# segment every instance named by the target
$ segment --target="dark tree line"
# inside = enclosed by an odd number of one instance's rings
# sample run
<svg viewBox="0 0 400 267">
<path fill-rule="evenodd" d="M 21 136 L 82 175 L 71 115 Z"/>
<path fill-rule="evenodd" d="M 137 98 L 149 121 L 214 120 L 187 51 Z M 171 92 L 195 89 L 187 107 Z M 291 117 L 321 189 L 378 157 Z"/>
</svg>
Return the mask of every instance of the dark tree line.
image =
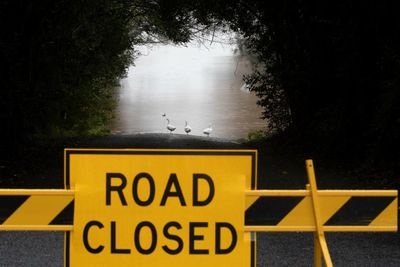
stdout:
<svg viewBox="0 0 400 267">
<path fill-rule="evenodd" d="M 43 135 L 56 135 L 62 133 L 97 130 L 108 116 L 112 106 L 112 89 L 117 78 L 123 75 L 126 63 L 131 62 L 132 54 L 131 45 L 135 38 L 128 34 L 126 21 L 130 20 L 131 12 L 125 8 L 123 3 L 103 1 L 2 1 L 0 10 L 1 30 L 1 72 L 3 77 L 1 92 L 1 121 L 3 129 L 8 129 L 10 135 L 18 139 Z"/>
<path fill-rule="evenodd" d="M 5 0 L 0 2 L 0 71 L 1 75 L 0 102 L 0 120 L 2 131 L 2 145 L 17 145 L 33 139 L 51 136 L 66 136 L 96 134 L 103 133 L 112 114 L 115 102 L 115 89 L 120 78 L 124 76 L 129 65 L 133 63 L 136 53 L 133 47 L 140 44 L 170 40 L 179 43 L 188 42 L 189 36 L 190 14 L 186 9 L 178 9 L 175 2 L 139 0 L 135 1 L 115 0 L 44 0 L 36 1 L 14 0 Z"/>
<path fill-rule="evenodd" d="M 0 31 L 1 115 L 1 124 L 9 137 L 44 135 L 61 133 L 84 134 L 99 132 L 112 114 L 113 92 L 118 79 L 124 75 L 127 67 L 134 59 L 134 46 L 138 44 L 171 40 L 177 43 L 186 43 L 198 31 L 208 31 L 219 25 L 226 25 L 243 36 L 247 48 L 257 59 L 259 66 L 246 80 L 259 97 L 259 104 L 264 107 L 264 116 L 271 129 L 281 134 L 285 133 L 308 146 L 338 154 L 348 153 L 373 160 L 400 156 L 397 148 L 400 143 L 400 96 L 399 92 L 400 64 L 400 20 L 396 3 L 389 1 L 319 1 L 285 0 L 274 1 L 256 0 L 210 1 L 169 0 L 131 1 L 124 0 L 52 1 L 8 1 L 0 3 Z"/>
<path fill-rule="evenodd" d="M 399 159 L 400 131 L 400 17 L 397 13 L 398 5 L 391 1 L 306 1 L 298 0 L 268 1 L 251 0 L 247 1 L 227 1 L 225 9 L 220 7 L 215 18 L 226 20 L 232 29 L 239 32 L 245 37 L 247 48 L 258 58 L 259 66 L 255 72 L 246 78 L 252 89 L 259 97 L 259 103 L 264 109 L 264 116 L 271 129 L 286 134 L 296 142 L 300 142 L 312 149 L 338 156 L 360 157 L 371 162 Z"/>
<path fill-rule="evenodd" d="M 400 45 L 399 41 L 400 20 L 396 13 L 396 6 L 383 1 L 339 1 L 310 3 L 302 1 L 277 1 L 273 3 L 266 1 L 256 1 L 253 5 L 255 17 L 248 19 L 238 20 L 249 40 L 250 45 L 266 68 L 264 73 L 254 75 L 248 79 L 253 82 L 253 88 L 261 97 L 261 104 L 265 107 L 266 115 L 277 122 L 277 126 L 288 126 L 297 132 L 318 141 L 319 145 L 327 144 L 330 149 L 352 148 L 358 151 L 357 146 L 371 145 L 367 150 L 385 147 L 389 149 L 399 141 L 400 118 L 399 107 L 399 65 Z M 283 105 L 278 106 L 278 110 L 287 107 L 286 112 L 273 111 L 281 100 Z"/>
</svg>

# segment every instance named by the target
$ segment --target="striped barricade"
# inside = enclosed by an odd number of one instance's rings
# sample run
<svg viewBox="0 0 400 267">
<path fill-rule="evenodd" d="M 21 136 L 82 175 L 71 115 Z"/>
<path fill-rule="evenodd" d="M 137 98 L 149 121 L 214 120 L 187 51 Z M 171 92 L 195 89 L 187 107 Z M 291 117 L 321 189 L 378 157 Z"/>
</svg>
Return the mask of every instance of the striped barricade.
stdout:
<svg viewBox="0 0 400 267">
<path fill-rule="evenodd" d="M 245 232 L 315 232 L 315 266 L 321 266 L 321 255 L 323 256 L 326 266 L 333 266 L 325 239 L 324 232 L 361 232 L 397 231 L 398 227 L 397 215 L 398 209 L 398 192 L 394 190 L 317 190 L 312 160 L 307 160 L 306 165 L 309 179 L 309 183 L 305 190 L 249 190 L 244 192 L 245 200 Z M 74 200 L 75 192 L 71 190 L 56 190 L 0 189 L 0 230 L 9 230 L 72 231 L 74 227 Z"/>
<path fill-rule="evenodd" d="M 0 230 L 33 230 L 68 231 L 73 230 L 74 198 L 74 191 L 70 190 L 55 190 L 51 189 L 43 190 L 17 189 L 0 189 Z"/>
</svg>

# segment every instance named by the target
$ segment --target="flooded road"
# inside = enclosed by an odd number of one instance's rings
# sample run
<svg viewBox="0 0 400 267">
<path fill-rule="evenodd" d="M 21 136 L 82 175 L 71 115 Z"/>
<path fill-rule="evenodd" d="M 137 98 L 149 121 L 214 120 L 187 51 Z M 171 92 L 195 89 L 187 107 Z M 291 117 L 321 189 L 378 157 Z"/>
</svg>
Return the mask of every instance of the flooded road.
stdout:
<svg viewBox="0 0 400 267">
<path fill-rule="evenodd" d="M 127 78 L 121 80 L 116 117 L 112 123 L 112 133 L 117 134 L 148 133 L 168 133 L 166 118 L 176 127 L 175 133 L 184 134 L 185 120 L 191 126 L 193 135 L 203 135 L 203 130 L 211 124 L 213 129 L 211 136 L 230 139 L 246 138 L 249 131 L 261 129 L 265 126 L 265 122 L 260 119 L 262 109 L 256 105 L 257 97 L 246 90 L 242 78 L 243 74 L 249 73 L 251 69 L 250 63 L 242 57 L 234 55 L 232 46 L 221 45 L 217 43 L 207 47 L 191 44 L 187 47 L 167 45 L 150 48 L 140 47 L 142 54 L 135 62 L 135 66 L 130 67 Z M 165 113 L 166 117 L 161 116 Z"/>
</svg>

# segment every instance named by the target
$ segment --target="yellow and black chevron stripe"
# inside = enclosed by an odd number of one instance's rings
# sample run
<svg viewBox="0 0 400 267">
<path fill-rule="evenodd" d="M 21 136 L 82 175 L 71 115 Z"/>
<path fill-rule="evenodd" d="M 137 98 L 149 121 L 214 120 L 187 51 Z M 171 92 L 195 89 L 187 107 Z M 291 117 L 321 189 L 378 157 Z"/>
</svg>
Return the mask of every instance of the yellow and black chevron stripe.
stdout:
<svg viewBox="0 0 400 267">
<path fill-rule="evenodd" d="M 72 230 L 73 226 L 74 202 L 74 193 L 66 190 L 0 190 L 0 230 L 58 230 L 63 231 L 68 230 Z"/>
<path fill-rule="evenodd" d="M 397 191 L 391 190 L 382 190 L 362 191 L 350 190 L 346 191 L 324 190 L 318 191 L 318 199 L 320 207 L 320 214 L 323 224 L 324 231 L 397 231 L 397 216 L 398 204 Z M 306 190 L 289 191 L 265 190 L 263 193 L 257 194 L 256 191 L 246 197 L 245 227 L 250 227 L 252 231 L 315 231 L 314 213 L 310 193 Z"/>
</svg>

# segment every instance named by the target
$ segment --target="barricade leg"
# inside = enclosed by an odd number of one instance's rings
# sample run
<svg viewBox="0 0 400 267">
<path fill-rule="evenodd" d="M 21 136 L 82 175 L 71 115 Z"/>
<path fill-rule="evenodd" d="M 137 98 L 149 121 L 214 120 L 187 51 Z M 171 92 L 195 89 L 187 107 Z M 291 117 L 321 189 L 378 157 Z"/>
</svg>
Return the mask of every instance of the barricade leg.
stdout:
<svg viewBox="0 0 400 267">
<path fill-rule="evenodd" d="M 317 187 L 314 169 L 312 160 L 306 160 L 306 166 L 308 177 L 309 183 L 307 186 L 307 190 L 309 190 L 311 194 L 314 214 L 315 223 L 317 231 L 315 233 L 318 240 L 320 250 L 324 258 L 325 265 L 328 267 L 332 267 L 333 266 L 326 241 L 323 229 L 322 228 L 322 224 L 319 211 L 318 195 L 317 191 Z M 315 259 L 316 259 L 317 255 L 314 255 Z M 317 263 L 317 261 L 314 262 Z M 317 266 L 319 265 L 314 265 Z"/>
<path fill-rule="evenodd" d="M 322 267 L 322 259 L 321 248 L 319 242 L 318 234 L 316 233 L 314 233 L 314 266 L 317 267 Z"/>
</svg>

